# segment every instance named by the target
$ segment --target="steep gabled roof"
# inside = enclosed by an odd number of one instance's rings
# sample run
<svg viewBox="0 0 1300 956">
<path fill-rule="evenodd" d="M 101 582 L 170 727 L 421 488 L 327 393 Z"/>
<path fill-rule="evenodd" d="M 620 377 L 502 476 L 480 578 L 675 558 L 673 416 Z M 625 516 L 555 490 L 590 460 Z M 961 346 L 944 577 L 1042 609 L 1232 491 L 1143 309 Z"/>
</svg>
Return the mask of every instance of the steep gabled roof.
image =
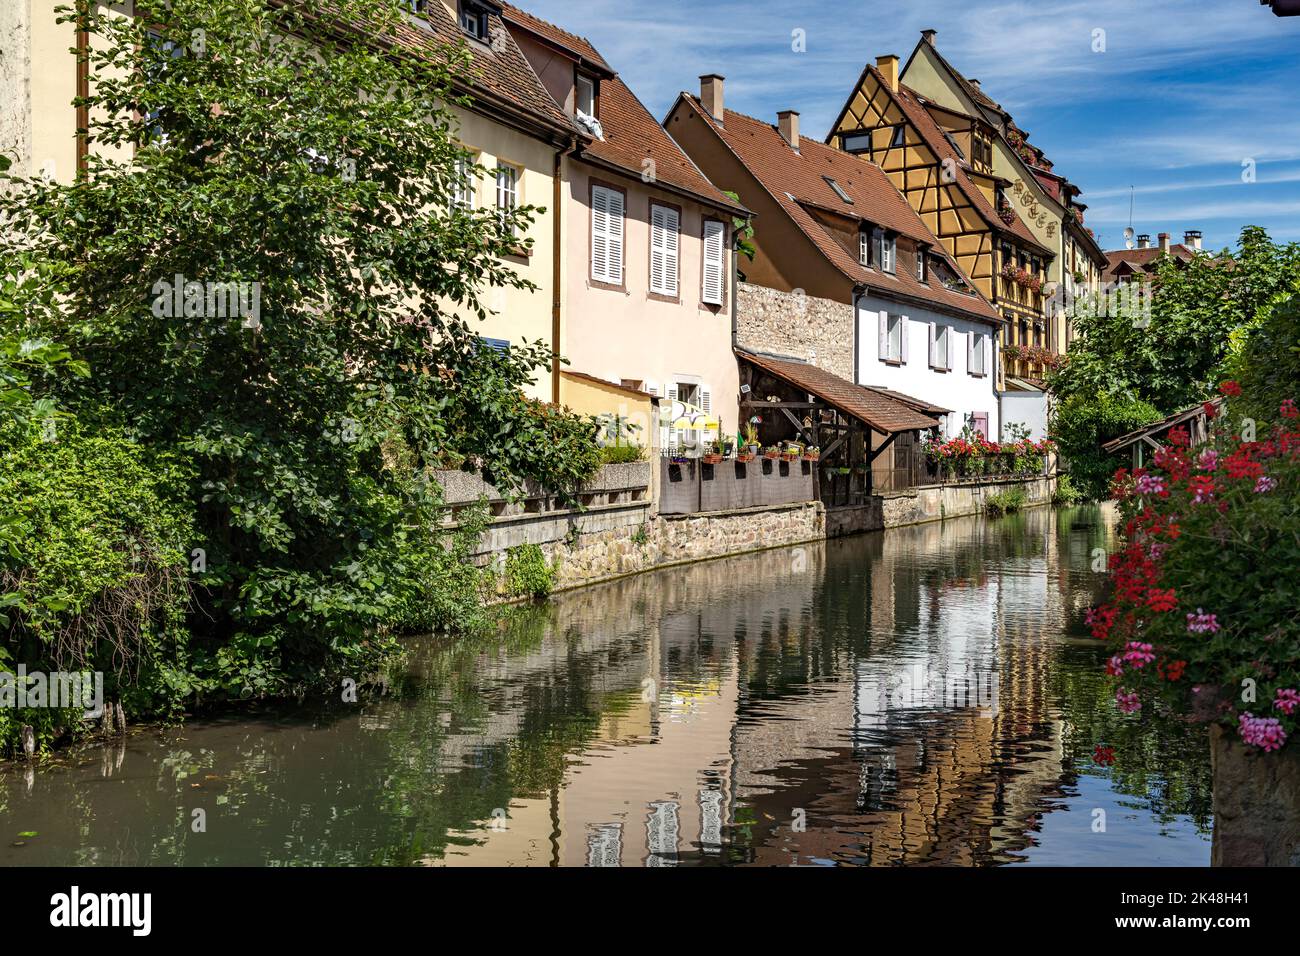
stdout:
<svg viewBox="0 0 1300 956">
<path fill-rule="evenodd" d="M 742 217 L 749 211 L 714 186 L 645 107 L 627 85 L 617 76 L 590 42 L 513 6 L 505 5 L 503 15 L 509 24 L 550 42 L 578 62 L 598 63 L 606 73 L 600 84 L 599 115 L 602 138 L 592 137 L 581 147 L 580 157 L 640 179 L 653 172 L 653 184 L 684 193 L 715 207 Z"/>
<path fill-rule="evenodd" d="M 599 72 L 613 75 L 613 70 L 589 40 L 565 30 L 509 3 L 502 3 L 502 16 L 508 22 L 523 27 L 550 44 L 561 48 L 586 65 L 593 67 Z"/>
<path fill-rule="evenodd" d="M 850 279 L 886 296 L 919 300 L 945 312 L 957 311 L 983 320 L 1002 321 L 998 313 L 972 286 L 971 295 L 949 289 L 936 282 L 920 283 L 909 269 L 886 273 L 863 266 L 819 221 L 813 211 L 822 211 L 851 220 L 867 221 L 929 245 L 933 254 L 942 257 L 956 275 L 964 277 L 938 240 L 877 165 L 814 140 L 802 139 L 797 153 L 773 125 L 728 109 L 720 125 L 695 97 L 682 93 L 681 100 L 690 106 L 760 183 L 831 264 Z M 849 201 L 842 198 L 828 180 L 839 186 Z"/>
</svg>

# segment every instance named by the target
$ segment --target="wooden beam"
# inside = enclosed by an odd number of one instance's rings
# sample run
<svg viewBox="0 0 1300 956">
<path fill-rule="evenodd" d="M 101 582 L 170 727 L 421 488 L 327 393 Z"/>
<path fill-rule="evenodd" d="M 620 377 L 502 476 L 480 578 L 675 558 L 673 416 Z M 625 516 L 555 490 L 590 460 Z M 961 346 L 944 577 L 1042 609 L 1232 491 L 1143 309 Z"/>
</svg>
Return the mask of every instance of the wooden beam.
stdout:
<svg viewBox="0 0 1300 956">
<path fill-rule="evenodd" d="M 876 449 L 872 451 L 868 459 L 869 464 L 873 463 L 879 455 L 891 446 L 899 433 L 895 432 L 890 434 L 884 443 L 883 443 Z"/>
</svg>

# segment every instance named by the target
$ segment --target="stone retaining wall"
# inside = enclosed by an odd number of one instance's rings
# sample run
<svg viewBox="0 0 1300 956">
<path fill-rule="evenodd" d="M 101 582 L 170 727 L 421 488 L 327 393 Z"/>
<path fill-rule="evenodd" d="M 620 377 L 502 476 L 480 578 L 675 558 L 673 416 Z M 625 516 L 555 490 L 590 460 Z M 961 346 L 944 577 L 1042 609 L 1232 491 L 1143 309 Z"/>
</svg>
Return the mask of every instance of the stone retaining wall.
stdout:
<svg viewBox="0 0 1300 956">
<path fill-rule="evenodd" d="M 983 513 L 989 496 L 1017 487 L 1025 489 L 1027 506 L 1049 504 L 1055 491 L 1056 477 L 1036 477 L 1031 479 L 1013 478 L 970 484 L 955 484 L 922 486 L 874 496 L 869 504 L 830 509 L 827 514 L 827 536 L 832 537 L 928 522 L 953 517 Z"/>
</svg>

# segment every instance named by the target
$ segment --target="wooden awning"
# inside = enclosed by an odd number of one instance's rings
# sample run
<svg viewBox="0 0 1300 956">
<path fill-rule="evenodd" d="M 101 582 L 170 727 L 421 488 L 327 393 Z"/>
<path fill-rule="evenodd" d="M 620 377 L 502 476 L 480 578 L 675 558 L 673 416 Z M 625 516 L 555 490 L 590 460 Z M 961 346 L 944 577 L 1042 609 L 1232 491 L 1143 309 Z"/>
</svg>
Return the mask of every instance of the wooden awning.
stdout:
<svg viewBox="0 0 1300 956">
<path fill-rule="evenodd" d="M 1151 445 L 1156 446 L 1155 436 L 1180 425 L 1200 419 L 1204 417 L 1204 402 L 1183 410 L 1156 422 L 1135 430 L 1103 444 L 1103 450 L 1109 453 L 1116 453 L 1140 441 L 1145 441 Z M 1222 409 L 1223 400 L 1220 396 L 1209 401 L 1218 411 Z"/>
<path fill-rule="evenodd" d="M 881 434 L 889 435 L 938 427 L 937 419 L 921 412 L 918 408 L 929 404 L 916 399 L 908 399 L 908 404 L 887 394 L 885 390 L 860 386 L 813 365 L 792 359 L 782 359 L 737 348 L 736 353 L 740 359 L 800 390 L 815 396 L 823 402 Z"/>
</svg>

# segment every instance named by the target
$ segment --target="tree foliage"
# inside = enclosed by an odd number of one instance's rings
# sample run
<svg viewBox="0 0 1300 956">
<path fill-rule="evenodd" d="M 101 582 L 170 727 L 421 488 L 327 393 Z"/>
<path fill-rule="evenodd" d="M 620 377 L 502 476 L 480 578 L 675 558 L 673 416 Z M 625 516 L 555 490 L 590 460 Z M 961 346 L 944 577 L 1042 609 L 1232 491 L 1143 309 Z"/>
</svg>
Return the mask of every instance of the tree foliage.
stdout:
<svg viewBox="0 0 1300 956">
<path fill-rule="evenodd" d="M 26 313 L 33 340 L 59 342 L 94 374 L 33 383 L 33 390 L 68 407 L 89 431 L 102 430 L 185 463 L 190 504 L 207 559 L 194 577 L 195 689 L 244 696 L 279 692 L 341 665 L 356 673 L 388 646 L 385 635 L 430 583 L 428 529 L 439 525 L 442 509 L 429 474 L 453 449 L 495 482 L 573 483 L 596 450 L 583 420 L 528 404 L 518 391 L 552 357 L 539 347 L 494 354 L 490 366 L 476 329 L 492 287 L 531 288 L 507 263 L 536 210 L 468 210 L 454 201 L 466 169 L 483 174 L 456 140 L 454 107 L 467 61 L 465 50 L 418 43 L 392 0 L 158 0 L 139 0 L 134 18 L 97 6 L 61 13 L 89 31 L 91 153 L 87 173 L 70 184 L 22 179 L 0 201 L 0 229 L 10 253 L 48 264 L 67 284 L 55 307 Z"/>
</svg>

